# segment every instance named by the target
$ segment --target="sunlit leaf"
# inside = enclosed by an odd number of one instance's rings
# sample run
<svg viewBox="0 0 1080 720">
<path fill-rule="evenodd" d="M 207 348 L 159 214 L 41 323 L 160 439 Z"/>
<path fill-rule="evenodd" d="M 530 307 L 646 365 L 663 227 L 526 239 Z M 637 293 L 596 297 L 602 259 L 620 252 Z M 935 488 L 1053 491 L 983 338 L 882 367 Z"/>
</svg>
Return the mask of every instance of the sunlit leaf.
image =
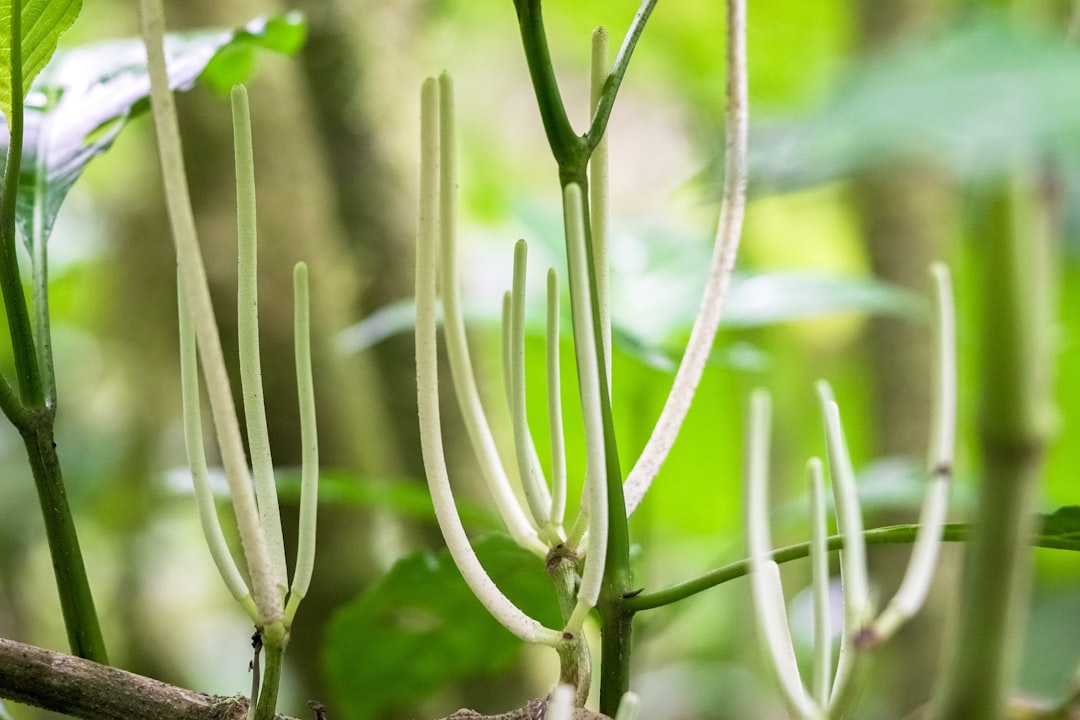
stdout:
<svg viewBox="0 0 1080 720">
<path fill-rule="evenodd" d="M 399 561 L 386 576 L 338 611 L 330 624 L 322 661 L 343 717 L 358 720 L 379 716 L 399 716 L 401 709 L 420 701 L 450 682 L 473 677 L 493 675 L 505 671 L 514 660 L 523 644 L 489 615 L 462 580 L 447 551 L 422 552 Z M 558 625 L 557 605 L 550 580 L 545 575 L 542 562 L 504 536 L 489 536 L 476 543 L 477 554 L 499 587 L 526 612 L 551 625 Z"/>
<path fill-rule="evenodd" d="M 81 10 L 81 0 L 24 0 L 21 4 L 21 73 L 24 98 L 37 74 L 45 67 L 56 50 L 58 39 L 72 24 Z M 10 118 L 13 106 L 12 81 L 12 51 L 11 24 L 13 5 L 11 0 L 0 0 L 0 110 L 5 118 Z"/>
<path fill-rule="evenodd" d="M 129 120 L 148 108 L 149 84 L 143 42 L 137 38 L 90 45 L 58 52 L 34 84 L 26 100 L 24 149 L 16 218 L 25 243 L 46 242 L 63 200 L 90 160 L 108 150 Z M 295 36 L 303 37 L 302 20 L 297 14 L 256 20 L 241 29 L 213 30 L 167 35 L 165 44 L 170 84 L 177 91 L 192 87 L 215 57 L 235 44 L 251 48 L 267 37 L 270 48 L 295 48 Z M 5 132 L 0 139 L 0 161 L 7 156 L 8 138 Z M 282 39 L 293 34 L 293 45 Z"/>
</svg>

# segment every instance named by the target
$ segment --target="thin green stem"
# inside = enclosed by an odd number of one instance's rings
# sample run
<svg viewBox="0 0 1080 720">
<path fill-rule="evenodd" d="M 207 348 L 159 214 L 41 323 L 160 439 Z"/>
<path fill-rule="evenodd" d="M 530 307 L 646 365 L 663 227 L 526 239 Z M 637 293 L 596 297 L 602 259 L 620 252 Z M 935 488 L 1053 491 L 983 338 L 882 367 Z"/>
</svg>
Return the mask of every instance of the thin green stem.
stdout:
<svg viewBox="0 0 1080 720">
<path fill-rule="evenodd" d="M 0 201 L 0 283 L 8 321 L 18 385 L 23 406 L 33 408 L 44 406 L 44 399 L 36 348 L 18 263 L 16 217 L 16 209 L 24 139 L 24 96 L 22 58 L 22 0 L 10 0 L 10 76 L 12 108 L 8 121 L 9 139 L 3 194 Z"/>
<path fill-rule="evenodd" d="M 514 0 L 526 59 L 546 134 L 554 157 L 558 164 L 563 186 L 567 184 L 566 174 L 575 175 L 582 170 L 587 159 L 587 147 L 583 138 L 575 134 L 567 115 L 554 70 L 544 28 L 540 0 Z"/>
<path fill-rule="evenodd" d="M 590 150 L 596 147 L 602 141 L 614 104 L 634 51 L 647 22 L 658 0 L 643 0 L 628 32 L 625 37 L 611 72 L 608 76 L 600 93 L 589 129 L 585 137 L 586 145 Z"/>
<path fill-rule="evenodd" d="M 750 572 L 750 560 L 743 559 L 712 570 L 697 577 L 657 591 L 639 594 L 624 601 L 625 608 L 633 613 L 665 606 L 685 599 L 711 588 L 742 577 Z M 865 530 L 862 538 L 867 545 L 890 544 L 909 544 L 915 542 L 920 524 L 905 524 Z M 809 557 L 812 543 L 808 541 L 773 550 L 770 558 L 780 564 Z M 1040 535 L 1031 537 L 1031 544 L 1039 547 L 1080 551 L 1080 543 L 1057 535 Z M 953 523 L 942 527 L 942 540 L 948 542 L 963 542 L 971 536 L 971 526 L 967 524 Z M 838 534 L 827 538 L 827 550 L 832 551 L 845 549 L 844 535 Z"/>
<path fill-rule="evenodd" d="M 274 720 L 282 674 L 283 659 L 288 639 L 288 634 L 279 621 L 261 631 L 264 662 L 260 687 L 254 716 L 254 720 Z"/>
<path fill-rule="evenodd" d="M 22 433 L 39 498 L 55 577 L 70 648 L 73 654 L 102 664 L 109 663 L 75 527 L 66 494 L 53 432 L 52 415 L 48 410 L 41 410 L 29 430 Z"/>
<path fill-rule="evenodd" d="M 22 436 L 37 491 L 70 648 L 73 654 L 105 664 L 108 660 L 63 479 L 55 442 L 54 427 L 55 410 L 51 392 L 48 402 L 42 385 L 38 346 L 35 340 L 18 264 L 16 211 L 24 138 L 24 92 L 22 58 L 22 0 L 11 0 L 10 5 L 10 60 L 11 112 L 7 120 L 9 135 L 4 184 L 0 201 L 0 285 L 7 317 L 19 393 L 4 379 L 0 377 L 0 407 Z M 39 296 L 37 320 L 43 329 L 42 348 L 48 349 L 47 302 Z M 44 296 L 41 276 L 35 273 L 35 295 Z"/>
<path fill-rule="evenodd" d="M 258 266 L 255 183 L 250 113 L 246 87 L 236 84 L 231 93 L 236 175 L 238 258 L 237 325 L 241 388 L 251 465 L 260 520 L 277 584 L 283 595 L 286 589 L 287 575 L 284 546 L 269 438 L 262 381 L 258 317 Z"/>
</svg>

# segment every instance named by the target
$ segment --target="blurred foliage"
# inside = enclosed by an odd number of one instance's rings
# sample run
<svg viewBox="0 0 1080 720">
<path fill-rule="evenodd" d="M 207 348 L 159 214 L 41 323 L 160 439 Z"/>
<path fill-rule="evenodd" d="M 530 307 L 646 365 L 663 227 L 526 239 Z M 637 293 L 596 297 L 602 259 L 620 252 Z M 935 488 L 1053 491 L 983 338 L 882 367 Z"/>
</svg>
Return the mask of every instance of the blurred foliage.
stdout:
<svg viewBox="0 0 1080 720">
<path fill-rule="evenodd" d="M 20 174 L 17 221 L 25 243 L 46 242 L 65 198 L 90 161 L 108 150 L 129 121 L 149 109 L 149 79 L 142 40 L 134 38 L 73 48 L 56 54 L 30 89 L 24 114 L 25 147 Z M 259 47 L 291 54 L 303 43 L 304 29 L 300 16 L 292 15 L 257 19 L 241 29 L 167 35 L 166 46 L 171 88 L 189 91 L 198 79 L 220 92 L 249 77 Z M 7 160 L 8 136 L 0 137 L 0 162 Z M 6 166 L 0 165 L 1 180 Z"/>
<path fill-rule="evenodd" d="M 493 681 L 518 657 L 523 644 L 504 630 L 473 595 L 445 549 L 435 553 L 424 551 L 399 561 L 385 577 L 337 612 L 325 645 L 323 661 L 334 691 L 344 702 L 343 717 L 359 720 L 377 717 L 384 711 L 412 706 L 451 681 L 480 677 Z M 549 626 L 557 626 L 560 620 L 551 583 L 532 554 L 518 547 L 508 536 L 492 535 L 475 541 L 474 550 L 496 584 L 524 611 Z"/>
<path fill-rule="evenodd" d="M 1058 336 L 1060 435 L 1049 458 L 1042 512 L 1077 504 L 1080 400 L 1080 145 L 1080 117 L 1072 98 L 1080 88 L 1080 58 L 1059 27 L 1024 25 L 968 7 L 920 36 L 871 60 L 856 56 L 859 3 L 755 0 L 750 9 L 753 188 L 739 270 L 713 360 L 675 449 L 633 521 L 640 584 L 653 590 L 741 556 L 741 457 L 745 398 L 751 386 L 766 385 L 776 398 L 774 531 L 778 545 L 806 539 L 802 462 L 824 449 L 811 384 L 821 376 L 834 382 L 872 526 L 885 510 L 915 514 L 922 458 L 875 458 L 881 430 L 874 425 L 864 332 L 870 315 L 883 313 L 924 323 L 921 294 L 873 279 L 850 191 L 852 177 L 918 162 L 941 169 L 959 208 L 950 256 L 958 281 L 962 364 L 962 429 L 953 518 L 964 518 L 980 470 L 974 462 L 975 351 L 979 334 L 978 243 L 965 212 L 973 185 L 1010 169 L 1017 158 L 1042 163 L 1064 197 Z M 50 152 L 61 194 L 50 201 L 53 214 L 89 159 L 117 141 L 74 188 L 53 232 L 51 297 L 61 386 L 60 445 L 108 630 L 132 624 L 119 599 L 124 572 L 140 573 L 151 592 L 138 630 L 177 661 L 177 681 L 228 694 L 245 691 L 246 634 L 211 576 L 207 584 L 177 556 L 198 566 L 194 508 L 161 491 L 165 471 L 182 460 L 175 416 L 147 429 L 142 463 L 129 467 L 131 438 L 120 435 L 132 405 L 172 403 L 178 380 L 162 371 L 155 397 L 139 395 L 129 377 L 141 353 L 107 324 L 99 308 L 124 288 L 109 275 L 117 204 L 161 203 L 131 169 L 149 163 L 140 122 L 118 139 L 119 126 L 142 107 L 138 93 L 99 116 L 106 83 L 79 86 L 54 76 L 62 93 L 43 93 L 35 110 L 59 129 L 70 153 Z M 661 407 L 700 295 L 718 198 L 714 183 L 723 99 L 723 4 L 704 0 L 664 0 L 646 31 L 611 122 L 613 190 L 614 406 L 623 468 L 630 469 Z M 369 105 L 350 110 L 374 118 L 378 142 L 401 167 L 402 224 L 411 226 L 416 94 L 420 79 L 445 67 L 456 75 L 460 98 L 463 283 L 484 400 L 498 433 L 506 430 L 494 319 L 509 278 L 513 240 L 525 236 L 532 250 L 530 331 L 541 327 L 542 271 L 563 264 L 555 178 L 526 78 L 512 9 L 506 0 L 435 0 L 430 2 L 360 3 L 353 19 L 373 87 Z M 517 659 L 518 642 L 483 615 L 441 552 L 419 550 L 339 611 L 322 652 L 335 696 L 324 698 L 336 716 L 364 718 L 442 688 L 441 710 L 484 703 L 494 679 Z M 648 694 L 684 688 L 678 702 L 649 706 L 650 719 L 773 717 L 772 690 L 745 631 L 746 588 L 736 582 L 670 610 L 655 611 L 638 619 L 637 683 Z M 0 430 L 0 632 L 47 644 L 56 636 L 53 605 L 29 481 L 13 432 Z M 1080 557 L 1073 553 L 1041 550 L 1021 687 L 1050 696 L 1063 694 L 1080 659 L 1071 609 L 1080 601 Z M 617 41 L 637 4 L 547 0 L 545 11 L 561 81 L 579 128 L 583 123 L 589 31 L 603 23 Z M 223 87 L 251 68 L 254 46 L 294 49 L 302 30 L 284 16 L 263 27 L 188 38 L 230 44 L 212 60 L 203 52 L 187 77 Z M 422 489 L 333 467 L 324 473 L 322 503 L 342 508 L 376 507 L 427 521 L 431 507 Z M 542 335 L 529 332 L 527 405 L 542 463 L 548 464 Z M 349 353 L 411 325 L 407 300 L 350 327 L 330 328 Z M 523 604 L 544 581 L 541 563 L 495 539 L 480 552 L 492 573 L 510 572 L 525 585 Z M 571 349 L 561 343 L 571 484 L 580 489 L 584 453 Z M 79 78 L 120 81 L 121 44 L 63 51 Z M 134 524 L 113 478 L 131 472 L 152 490 L 145 524 Z M 472 529 L 492 529 L 467 459 L 456 468 Z M 84 9 L 86 27 L 103 32 L 131 8 L 114 0 Z M 117 537 L 154 547 L 153 560 L 128 569 Z M 900 712 L 871 695 L 862 716 L 890 720 Z M 1063 533 L 1076 533 L 1075 506 L 1048 516 Z M 942 618 L 932 613 L 918 632 L 941 634 Z M 286 699 L 302 712 L 305 687 Z M 260 204 L 289 204 L 292 198 L 260 196 Z M 285 474 L 282 490 L 288 498 L 296 479 Z M 235 5 L 238 24 L 248 17 L 249 6 Z M 8 708 L 17 720 L 33 716 L 22 708 Z M 389 677 L 396 667 L 418 675 Z"/>
</svg>

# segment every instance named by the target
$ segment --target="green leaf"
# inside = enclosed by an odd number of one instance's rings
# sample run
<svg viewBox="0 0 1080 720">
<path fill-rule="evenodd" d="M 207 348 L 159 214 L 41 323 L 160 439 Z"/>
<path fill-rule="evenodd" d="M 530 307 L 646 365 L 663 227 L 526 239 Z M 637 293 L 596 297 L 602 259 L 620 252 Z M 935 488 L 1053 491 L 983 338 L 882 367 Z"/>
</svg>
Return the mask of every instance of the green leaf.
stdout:
<svg viewBox="0 0 1080 720">
<path fill-rule="evenodd" d="M 1038 535 L 1038 545 L 1045 547 L 1054 547 L 1063 549 L 1080 550 L 1080 506 L 1063 506 L 1050 515 L 1040 515 L 1041 525 Z"/>
<path fill-rule="evenodd" d="M 323 656 L 324 669 L 344 717 L 361 720 L 379 715 L 395 716 L 453 681 L 504 672 L 514 661 L 523 643 L 494 620 L 466 586 L 446 550 L 433 553 L 425 551 L 400 560 L 385 577 L 339 610 L 331 622 Z M 478 556 L 498 586 L 525 611 L 549 625 L 558 625 L 557 604 L 552 586 L 543 569 L 543 562 L 500 534 L 481 538 L 475 545 Z"/>
<path fill-rule="evenodd" d="M 24 0 L 21 9 L 21 64 L 22 84 L 24 99 L 34 79 L 42 70 L 56 51 L 58 39 L 73 23 L 81 9 L 81 0 Z M 13 106 L 12 83 L 12 40 L 11 36 L 12 0 L 0 0 L 0 110 L 6 118 L 10 118 Z"/>
<path fill-rule="evenodd" d="M 149 84 L 143 42 L 137 38 L 88 45 L 58 52 L 34 83 L 26 102 L 24 149 L 17 208 L 18 228 L 28 246 L 47 240 L 64 198 L 91 159 L 107 151 L 128 121 L 148 108 Z M 259 18 L 240 29 L 210 30 L 166 35 L 166 49 L 170 86 L 175 90 L 189 90 L 217 56 L 237 45 L 294 50 L 304 33 L 302 19 L 295 13 L 269 19 Z M 0 137 L 0 174 L 7 154 L 8 136 Z M 244 79 L 233 71 L 233 79 Z"/>
<path fill-rule="evenodd" d="M 237 32 L 230 43 L 222 47 L 206 66 L 199 80 L 218 93 L 228 93 L 234 85 L 242 82 L 252 74 L 259 51 L 265 49 L 291 56 L 299 51 L 306 39 L 306 27 L 296 12 L 271 18 L 255 32 L 249 29 Z"/>
</svg>

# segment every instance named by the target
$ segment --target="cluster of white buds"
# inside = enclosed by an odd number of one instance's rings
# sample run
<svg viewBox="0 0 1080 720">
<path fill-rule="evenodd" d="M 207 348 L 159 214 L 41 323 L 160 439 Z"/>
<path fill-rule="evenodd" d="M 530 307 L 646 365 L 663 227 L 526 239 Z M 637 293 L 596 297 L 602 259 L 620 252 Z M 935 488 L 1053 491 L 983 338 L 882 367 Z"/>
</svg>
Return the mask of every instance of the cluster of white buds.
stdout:
<svg viewBox="0 0 1080 720">
<path fill-rule="evenodd" d="M 840 556 L 844 624 L 836 670 L 832 673 L 832 635 L 829 623 L 829 571 L 822 461 L 813 457 L 808 463 L 811 506 L 811 549 L 814 626 L 813 677 L 809 693 L 803 683 L 795 659 L 777 562 L 773 561 L 768 519 L 769 396 L 763 390 L 755 391 L 751 401 L 745 493 L 747 536 L 752 573 L 751 584 L 757 624 L 792 717 L 803 720 L 841 717 L 851 698 L 859 653 L 887 640 L 924 602 L 936 566 L 951 484 L 956 427 L 956 360 L 954 307 L 949 273 L 943 265 L 935 264 L 933 268 L 937 329 L 936 371 L 928 467 L 929 480 L 911 558 L 900 588 L 881 614 L 874 618 L 868 582 L 863 524 L 853 469 L 842 430 L 839 409 L 827 382 L 817 384 L 825 423 L 829 468 L 839 531 L 844 541 Z"/>
</svg>

